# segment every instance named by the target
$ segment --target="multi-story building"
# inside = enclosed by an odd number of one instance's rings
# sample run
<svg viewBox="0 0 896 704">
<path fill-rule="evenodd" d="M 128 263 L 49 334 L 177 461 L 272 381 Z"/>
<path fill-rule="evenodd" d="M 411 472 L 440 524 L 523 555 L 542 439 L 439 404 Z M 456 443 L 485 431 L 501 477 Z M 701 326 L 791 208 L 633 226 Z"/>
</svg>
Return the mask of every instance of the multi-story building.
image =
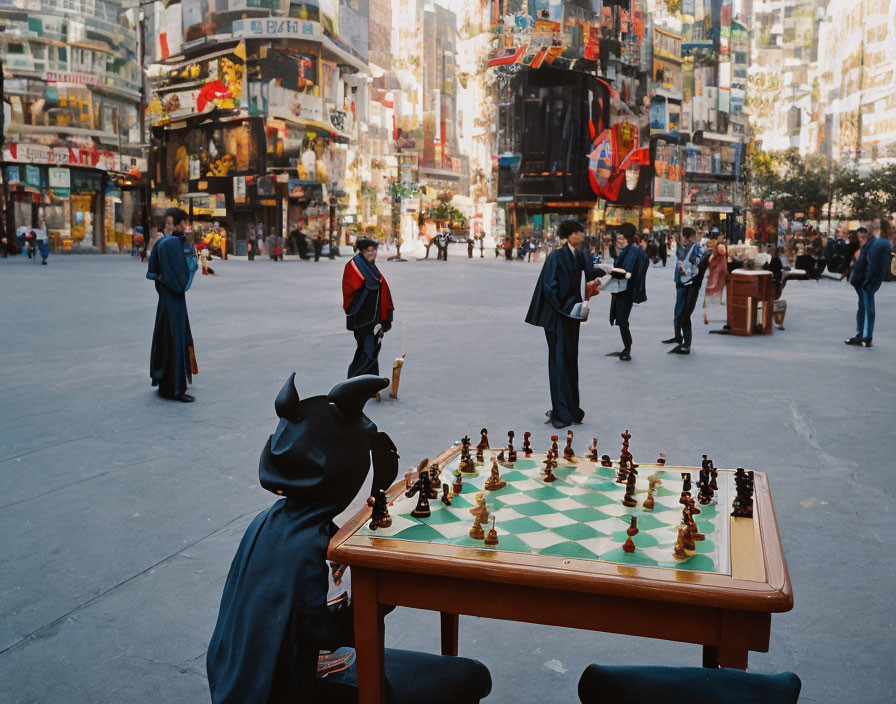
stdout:
<svg viewBox="0 0 896 704">
<path fill-rule="evenodd" d="M 142 189 L 139 178 L 146 166 L 143 156 L 139 109 L 143 76 L 138 61 L 137 10 L 125 10 L 120 0 L 0 0 L 0 53 L 3 57 L 4 91 L 9 111 L 3 153 L 3 173 L 8 227 L 20 233 L 35 228 L 46 231 L 54 248 L 108 251 L 129 245 L 132 228 L 143 223 Z"/>
<path fill-rule="evenodd" d="M 203 230 L 226 229 L 228 250 L 244 254 L 248 237 L 287 235 L 300 228 L 307 235 L 338 236 L 341 224 L 340 210 L 350 205 L 345 189 L 347 164 L 358 157 L 358 146 L 367 117 L 369 86 L 369 2 L 280 2 L 276 0 L 218 0 L 214 7 L 199 0 L 183 0 L 179 3 L 156 3 L 153 18 L 153 98 L 148 111 L 153 123 L 152 175 L 157 209 L 173 203 L 190 205 Z"/>
</svg>

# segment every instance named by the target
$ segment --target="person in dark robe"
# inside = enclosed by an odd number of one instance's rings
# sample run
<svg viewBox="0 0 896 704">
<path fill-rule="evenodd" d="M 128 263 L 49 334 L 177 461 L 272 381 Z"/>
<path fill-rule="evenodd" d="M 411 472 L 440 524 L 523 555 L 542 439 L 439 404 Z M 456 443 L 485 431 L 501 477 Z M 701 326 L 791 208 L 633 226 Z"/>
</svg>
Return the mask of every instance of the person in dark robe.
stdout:
<svg viewBox="0 0 896 704">
<path fill-rule="evenodd" d="M 639 304 L 647 301 L 645 280 L 650 261 L 645 252 L 636 242 L 636 227 L 630 223 L 624 223 L 616 237 L 616 247 L 618 251 L 614 266 L 631 274 L 624 291 L 612 294 L 609 319 L 611 324 L 619 327 L 624 349 L 619 354 L 620 360 L 630 361 L 632 341 L 629 325 L 629 318 L 633 304 Z"/>
<path fill-rule="evenodd" d="M 871 348 L 875 322 L 875 294 L 882 284 L 890 265 L 892 246 L 888 240 L 871 235 L 865 227 L 857 228 L 857 234 L 861 247 L 850 277 L 850 282 L 855 289 L 858 296 L 857 323 L 857 335 L 844 342 L 849 345 L 855 345 Z"/>
<path fill-rule="evenodd" d="M 705 270 L 701 274 L 700 267 L 703 257 L 703 251 L 697 237 L 697 231 L 691 227 L 684 227 L 682 232 L 683 239 L 677 249 L 677 259 L 674 274 L 676 297 L 673 316 L 674 337 L 663 341 L 664 344 L 675 343 L 670 353 L 686 355 L 690 354 L 692 335 L 691 318 Z"/>
<path fill-rule="evenodd" d="M 357 253 L 345 266 L 342 285 L 347 330 L 353 331 L 357 346 L 356 352 L 348 370 L 348 378 L 365 374 L 378 374 L 378 355 L 382 337 L 391 327 L 394 307 L 388 284 L 376 266 L 378 244 L 375 240 L 361 237 L 355 242 Z"/>
<path fill-rule="evenodd" d="M 585 234 L 581 224 L 573 219 L 561 223 L 558 229 L 558 237 L 566 242 L 548 255 L 539 276 L 525 321 L 530 324 L 544 328 L 548 349 L 549 380 L 552 408 L 547 414 L 550 424 L 559 429 L 582 421 L 584 413 L 580 406 L 578 382 L 578 346 L 580 319 L 570 316 L 574 306 L 583 301 L 581 291 L 583 273 L 587 282 L 591 282 L 601 274 L 582 250 Z"/>
<path fill-rule="evenodd" d="M 188 224 L 188 214 L 181 209 L 173 208 L 166 213 L 166 235 L 156 243 L 149 258 L 147 278 L 154 281 L 159 297 L 151 350 L 150 374 L 153 386 L 159 386 L 159 393 L 163 398 L 187 402 L 196 400 L 187 391 L 188 382 L 192 382 L 192 374 L 196 373 L 192 337 L 186 304 L 185 293 L 190 287 L 195 273 L 198 268 L 193 247 L 189 244 L 183 230 Z"/>
</svg>

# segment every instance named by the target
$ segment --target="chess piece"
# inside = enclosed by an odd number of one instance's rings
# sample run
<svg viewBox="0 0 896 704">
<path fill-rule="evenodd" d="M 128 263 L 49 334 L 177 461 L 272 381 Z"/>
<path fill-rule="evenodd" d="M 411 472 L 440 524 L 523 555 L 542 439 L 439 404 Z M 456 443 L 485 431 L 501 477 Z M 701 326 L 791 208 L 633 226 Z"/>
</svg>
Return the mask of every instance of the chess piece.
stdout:
<svg viewBox="0 0 896 704">
<path fill-rule="evenodd" d="M 551 450 L 555 457 L 559 457 L 559 450 L 558 443 L 559 435 L 551 435 L 551 442 L 552 442 L 550 450 Z"/>
<path fill-rule="evenodd" d="M 486 450 L 490 448 L 488 437 L 488 432 L 486 428 L 482 428 L 480 432 L 481 436 L 480 441 L 477 446 L 477 450 Z"/>
<path fill-rule="evenodd" d="M 452 497 L 450 491 L 449 485 L 446 483 L 442 483 L 442 491 L 441 502 L 446 506 L 451 506 L 452 502 Z"/>
<path fill-rule="evenodd" d="M 631 516 L 630 525 L 626 531 L 628 537 L 623 546 L 623 551 L 627 553 L 633 553 L 636 548 L 632 538 L 640 532 L 637 526 L 637 516 Z"/>
<path fill-rule="evenodd" d="M 612 465 L 612 461 L 609 455 L 603 454 L 605 455 L 602 455 L 600 460 L 602 468 L 603 467 L 611 467 Z"/>
<path fill-rule="evenodd" d="M 405 491 L 410 490 L 413 484 L 411 480 L 412 473 L 413 472 L 409 471 L 405 473 Z"/>
<path fill-rule="evenodd" d="M 682 535 L 682 545 L 685 550 L 695 551 L 696 547 L 694 538 L 690 530 L 688 525 L 684 525 L 683 532 L 679 530 Z"/>
<path fill-rule="evenodd" d="M 527 458 L 533 453 L 530 442 L 531 432 L 527 431 L 524 434 L 524 440 L 522 449 Z"/>
<path fill-rule="evenodd" d="M 379 489 L 374 495 L 369 498 L 367 502 L 372 508 L 371 521 L 369 525 L 369 530 L 374 531 L 378 528 L 386 528 L 392 526 L 392 519 L 388 511 L 388 504 L 384 489 Z"/>
<path fill-rule="evenodd" d="M 497 457 L 498 461 L 502 462 L 506 461 L 504 449 L 501 449 Z M 493 455 L 493 460 L 495 459 Z"/>
<path fill-rule="evenodd" d="M 497 545 L 499 541 L 497 533 L 495 527 L 495 519 L 493 516 L 492 521 L 492 526 L 484 540 L 484 544 L 488 546 L 492 546 Z"/>
<path fill-rule="evenodd" d="M 462 457 L 461 462 L 459 469 L 462 473 L 471 474 L 475 474 L 476 470 L 475 465 L 471 457 L 468 456 L 465 461 Z"/>
<path fill-rule="evenodd" d="M 408 498 L 418 494 L 417 505 L 411 513 L 412 516 L 418 518 L 431 516 L 431 512 L 429 504 L 431 493 L 430 476 L 427 470 L 421 469 L 418 474 L 418 479 L 413 484 L 409 490 L 404 493 Z"/>
<path fill-rule="evenodd" d="M 482 492 L 477 492 L 475 496 L 476 505 L 468 510 L 471 514 L 479 516 L 483 522 L 487 522 L 489 517 L 489 511 L 488 511 L 485 497 Z"/>
<path fill-rule="evenodd" d="M 635 498 L 636 472 L 634 469 L 630 469 L 627 474 L 625 495 L 622 500 L 622 504 L 627 507 L 634 507 L 638 504 Z"/>
<path fill-rule="evenodd" d="M 683 484 L 682 491 L 685 492 L 690 492 L 691 488 L 691 474 L 688 472 L 683 472 L 682 475 Z"/>
<path fill-rule="evenodd" d="M 666 461 L 665 455 L 662 453 L 660 453 L 656 462 L 657 465 L 664 466 Z"/>
<path fill-rule="evenodd" d="M 513 444 L 513 440 L 515 436 L 514 430 L 508 431 L 507 454 L 507 461 L 512 463 L 517 461 L 518 456 Z"/>
<path fill-rule="evenodd" d="M 697 506 L 693 498 L 689 494 L 686 498 L 686 504 L 688 508 L 692 515 L 696 515 L 702 512 Z"/>
<path fill-rule="evenodd" d="M 627 479 L 628 473 L 628 464 L 621 459 L 618 467 L 617 474 L 615 479 L 616 483 L 625 483 Z"/>
<path fill-rule="evenodd" d="M 683 560 L 688 558 L 688 555 L 684 547 L 684 529 L 680 526 L 678 532 L 678 537 L 674 545 L 673 554 L 674 559 L 679 560 Z"/>
<path fill-rule="evenodd" d="M 587 457 L 588 461 L 596 462 L 598 461 L 597 444 L 597 439 L 595 436 L 588 452 Z"/>
<path fill-rule="evenodd" d="M 501 479 L 499 468 L 498 461 L 493 455 L 492 460 L 492 464 L 490 477 L 485 482 L 484 487 L 486 490 L 493 491 L 506 487 L 507 482 Z"/>
<path fill-rule="evenodd" d="M 565 460 L 570 461 L 575 457 L 575 453 L 572 447 L 573 435 L 573 431 L 568 429 L 567 436 L 567 441 L 566 445 L 564 449 L 564 456 Z"/>
<path fill-rule="evenodd" d="M 464 450 L 468 456 L 469 452 L 471 441 L 470 436 L 466 435 L 461 439 L 462 453 Z"/>
<path fill-rule="evenodd" d="M 460 495 L 463 490 L 462 471 L 459 470 L 455 472 L 456 478 L 454 483 L 452 489 L 454 495 Z"/>
<path fill-rule="evenodd" d="M 556 481 L 557 477 L 553 473 L 553 466 L 549 464 L 546 467 L 543 479 L 544 482 L 550 483 Z"/>
<path fill-rule="evenodd" d="M 651 475 L 648 479 L 649 484 L 647 496 L 642 505 L 644 510 L 651 511 L 655 508 L 655 500 L 653 495 L 656 490 L 658 481 L 656 475 Z"/>
<path fill-rule="evenodd" d="M 441 471 L 440 465 L 437 463 L 433 463 L 429 469 L 429 477 L 431 489 L 429 499 L 436 499 L 440 496 L 438 492 L 441 485 L 440 475 Z"/>
<path fill-rule="evenodd" d="M 480 515 L 476 515 L 473 525 L 469 533 L 470 537 L 477 540 L 481 540 L 484 539 L 485 535 L 481 525 L 482 519 Z"/>
</svg>

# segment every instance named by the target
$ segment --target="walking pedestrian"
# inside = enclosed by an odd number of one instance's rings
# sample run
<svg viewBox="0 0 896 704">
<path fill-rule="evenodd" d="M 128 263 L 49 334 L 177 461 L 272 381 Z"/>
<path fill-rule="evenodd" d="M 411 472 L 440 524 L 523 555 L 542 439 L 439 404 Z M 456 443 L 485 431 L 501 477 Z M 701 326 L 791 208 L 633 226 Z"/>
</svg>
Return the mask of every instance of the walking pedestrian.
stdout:
<svg viewBox="0 0 896 704">
<path fill-rule="evenodd" d="M 856 232 L 861 247 L 850 278 L 850 282 L 858 293 L 857 326 L 856 336 L 845 341 L 846 344 L 861 346 L 871 348 L 875 321 L 875 294 L 883 282 L 890 264 L 891 244 L 888 240 L 870 235 L 866 227 L 859 227 Z"/>
<path fill-rule="evenodd" d="M 344 309 L 347 329 L 353 331 L 356 342 L 356 352 L 348 370 L 348 378 L 367 374 L 379 375 L 378 357 L 382 336 L 391 329 L 394 307 L 388 284 L 376 266 L 378 243 L 370 238 L 362 237 L 355 242 L 357 253 L 345 266 L 342 285 Z"/>
<path fill-rule="evenodd" d="M 189 226 L 187 213 L 180 208 L 171 208 L 166 212 L 165 231 L 171 234 L 159 240 L 153 249 L 149 260 L 147 278 L 154 282 L 159 298 L 151 348 L 150 374 L 153 386 L 159 386 L 159 393 L 163 398 L 185 402 L 195 401 L 194 397 L 186 392 L 193 375 L 197 372 L 185 296 L 191 285 L 197 266 L 194 250 L 187 240 L 184 230 Z"/>
<path fill-rule="evenodd" d="M 47 265 L 48 257 L 50 253 L 50 243 L 49 238 L 45 236 L 43 240 L 40 241 L 39 248 L 40 253 L 41 257 L 41 265 Z"/>
<path fill-rule="evenodd" d="M 708 272 L 704 300 L 704 324 L 708 325 L 711 322 L 721 322 L 727 326 L 727 306 L 725 296 L 725 289 L 728 275 L 727 248 L 724 243 L 710 240 L 707 244 L 712 253 L 708 263 Z"/>
<path fill-rule="evenodd" d="M 313 238 L 313 243 L 314 261 L 318 262 L 322 253 L 323 242 L 323 238 L 322 233 L 316 232 Z"/>
<path fill-rule="evenodd" d="M 635 225 L 625 222 L 617 233 L 615 243 L 619 252 L 613 267 L 622 269 L 631 274 L 627 282 L 625 290 L 612 294 L 609 319 L 611 324 L 619 327 L 624 349 L 618 354 L 621 361 L 631 361 L 632 336 L 630 332 L 629 319 L 633 304 L 639 304 L 647 301 L 645 280 L 649 262 L 646 254 L 636 241 L 637 235 Z"/>
<path fill-rule="evenodd" d="M 600 274 L 582 250 L 585 236 L 583 225 L 574 220 L 566 220 L 558 227 L 558 236 L 565 243 L 546 258 L 533 294 L 525 321 L 529 324 L 544 328 L 548 349 L 548 362 L 551 409 L 546 415 L 553 428 L 564 428 L 574 422 L 581 423 L 585 413 L 580 406 L 578 379 L 578 348 L 580 319 L 571 315 L 574 306 L 582 301 L 581 284 L 583 273 L 587 284 Z"/>
</svg>

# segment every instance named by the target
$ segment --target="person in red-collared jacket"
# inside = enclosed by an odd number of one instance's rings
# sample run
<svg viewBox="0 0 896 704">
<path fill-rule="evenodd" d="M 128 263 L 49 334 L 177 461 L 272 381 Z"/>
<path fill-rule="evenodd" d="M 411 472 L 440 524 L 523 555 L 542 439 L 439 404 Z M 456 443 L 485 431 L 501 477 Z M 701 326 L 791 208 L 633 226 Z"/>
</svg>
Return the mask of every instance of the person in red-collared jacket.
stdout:
<svg viewBox="0 0 896 704">
<path fill-rule="evenodd" d="M 376 266 L 378 243 L 370 238 L 359 238 L 354 246 L 358 253 L 345 265 L 342 286 L 347 329 L 354 332 L 357 348 L 348 370 L 348 378 L 366 374 L 379 375 L 378 356 L 383 334 L 391 328 L 394 307 L 388 284 Z"/>
</svg>

